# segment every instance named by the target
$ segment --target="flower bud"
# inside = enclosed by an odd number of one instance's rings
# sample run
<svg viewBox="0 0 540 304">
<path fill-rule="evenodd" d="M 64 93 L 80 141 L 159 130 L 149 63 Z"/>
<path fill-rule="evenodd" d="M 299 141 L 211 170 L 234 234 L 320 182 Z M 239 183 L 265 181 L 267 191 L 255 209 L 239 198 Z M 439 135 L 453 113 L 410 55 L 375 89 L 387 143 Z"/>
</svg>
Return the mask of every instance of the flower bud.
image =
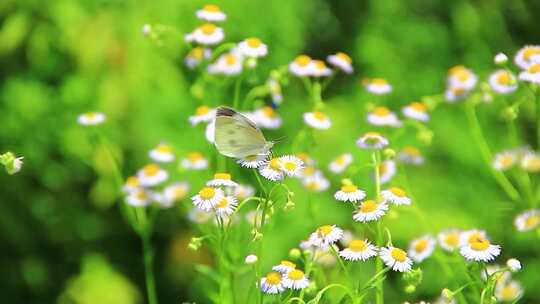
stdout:
<svg viewBox="0 0 540 304">
<path fill-rule="evenodd" d="M 411 284 L 409 285 L 407 285 L 404 290 L 407 293 L 412 293 L 416 291 L 416 286 L 415 286 Z"/>
<path fill-rule="evenodd" d="M 295 204 L 292 200 L 288 200 L 285 205 L 284 204 L 283 210 L 287 212 L 290 211 L 294 210 L 295 206 Z"/>
<path fill-rule="evenodd" d="M 188 245 L 188 249 L 195 251 L 196 251 L 201 247 L 202 243 L 202 239 L 199 237 L 193 237 Z"/>
<path fill-rule="evenodd" d="M 513 107 L 508 107 L 504 109 L 502 115 L 505 120 L 510 121 L 515 120 L 518 116 L 517 110 Z"/>
<path fill-rule="evenodd" d="M 258 260 L 258 257 L 256 255 L 252 254 L 251 254 L 247 256 L 246 255 L 245 262 L 246 264 L 251 265 L 255 264 Z"/>
<path fill-rule="evenodd" d="M 19 172 L 21 170 L 23 163 L 23 157 L 15 157 L 15 155 L 11 152 L 7 152 L 1 155 L 0 156 L 0 164 L 4 165 L 5 168 L 8 174 L 12 175 Z"/>
<path fill-rule="evenodd" d="M 289 257 L 293 260 L 298 260 L 301 256 L 302 253 L 301 252 L 298 248 L 292 248 L 289 252 Z"/>
<path fill-rule="evenodd" d="M 395 150 L 391 149 L 392 148 L 388 148 L 384 150 L 383 153 L 386 158 L 387 159 L 391 159 L 395 158 L 396 154 Z"/>
<path fill-rule="evenodd" d="M 506 264 L 509 269 L 513 272 L 518 272 L 522 267 L 520 261 L 514 258 L 510 258 L 512 259 L 507 260 Z"/>
<path fill-rule="evenodd" d="M 253 237 L 252 241 L 255 242 L 256 242 L 262 239 L 263 238 L 263 234 L 257 230 L 255 228 L 253 232 L 252 231 Z"/>
<path fill-rule="evenodd" d="M 494 62 L 496 65 L 503 66 L 507 63 L 508 59 L 507 55 L 501 52 L 497 54 L 496 55 L 494 58 Z"/>
<path fill-rule="evenodd" d="M 443 289 L 441 294 L 443 298 L 449 301 L 451 301 L 454 297 L 454 293 L 450 290 L 447 288 L 445 288 Z"/>
</svg>

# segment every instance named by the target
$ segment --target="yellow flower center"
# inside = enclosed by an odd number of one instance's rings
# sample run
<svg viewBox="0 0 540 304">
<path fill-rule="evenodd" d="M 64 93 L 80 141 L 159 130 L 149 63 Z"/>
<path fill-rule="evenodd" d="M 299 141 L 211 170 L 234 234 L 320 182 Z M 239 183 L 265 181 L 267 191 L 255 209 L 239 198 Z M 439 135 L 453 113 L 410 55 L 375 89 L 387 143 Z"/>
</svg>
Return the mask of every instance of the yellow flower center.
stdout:
<svg viewBox="0 0 540 304">
<path fill-rule="evenodd" d="M 523 56 L 525 60 L 530 60 L 530 56 L 531 57 L 534 55 L 539 55 L 540 53 L 540 48 L 533 48 L 529 47 L 525 49 L 523 53 Z"/>
<path fill-rule="evenodd" d="M 498 73 L 496 78 L 496 82 L 499 84 L 503 85 L 507 85 L 511 84 L 511 78 L 508 72 L 504 71 L 503 71 L 499 73 Z"/>
<path fill-rule="evenodd" d="M 337 52 L 336 55 L 337 57 L 346 62 L 349 64 L 353 63 L 352 62 L 352 60 L 350 56 L 342 52 Z"/>
<path fill-rule="evenodd" d="M 351 184 L 346 184 L 348 185 L 344 185 L 341 187 L 341 191 L 342 191 L 346 193 L 352 193 L 357 191 L 357 187 L 356 186 Z"/>
<path fill-rule="evenodd" d="M 310 190 L 317 190 L 319 189 L 319 185 L 317 181 L 313 180 L 307 182 L 306 187 Z"/>
<path fill-rule="evenodd" d="M 457 74 L 456 76 L 460 82 L 464 82 L 468 80 L 471 76 L 471 74 L 467 69 L 466 71 L 465 69 L 458 73 Z"/>
<path fill-rule="evenodd" d="M 452 88 L 451 90 L 454 94 L 454 95 L 458 96 L 462 95 L 466 93 L 466 90 L 463 88 Z"/>
<path fill-rule="evenodd" d="M 251 48 L 256 48 L 260 47 L 262 43 L 260 39 L 256 38 L 250 38 L 246 39 L 246 41 L 247 45 Z"/>
<path fill-rule="evenodd" d="M 147 199 L 147 195 L 145 191 L 138 191 L 136 195 L 136 198 L 140 200 L 145 200 Z"/>
<path fill-rule="evenodd" d="M 403 262 L 405 261 L 407 257 L 406 252 L 401 249 L 397 248 L 393 248 L 391 251 L 391 255 L 393 259 L 399 262 Z"/>
<path fill-rule="evenodd" d="M 313 112 L 313 114 L 314 118 L 320 121 L 325 121 L 327 120 L 327 116 L 322 112 L 318 111 L 317 111 Z"/>
<path fill-rule="evenodd" d="M 377 137 L 381 136 L 381 134 L 377 132 L 368 132 L 363 136 L 368 137 Z"/>
<path fill-rule="evenodd" d="M 403 197 L 407 194 L 406 193 L 403 189 L 396 187 L 391 187 L 390 190 L 390 192 L 394 194 L 394 195 L 399 197 Z"/>
<path fill-rule="evenodd" d="M 388 170 L 387 171 L 387 167 L 385 163 L 381 163 L 379 166 L 379 174 L 382 175 L 386 174 Z"/>
<path fill-rule="evenodd" d="M 281 171 L 281 162 L 279 158 L 274 158 L 270 160 L 269 165 L 270 168 L 276 171 Z"/>
<path fill-rule="evenodd" d="M 184 198 L 187 193 L 184 187 L 178 186 L 179 187 L 175 187 L 173 191 L 173 196 L 174 194 L 175 199 L 180 199 Z"/>
<path fill-rule="evenodd" d="M 517 295 L 518 290 L 511 285 L 505 285 L 501 290 L 501 300 L 510 300 L 514 299 Z"/>
<path fill-rule="evenodd" d="M 371 80 L 371 84 L 381 86 L 387 85 L 388 83 L 385 79 L 381 78 L 375 78 Z"/>
<path fill-rule="evenodd" d="M 319 70 L 324 70 L 326 67 L 326 63 L 325 65 L 324 61 L 320 60 L 314 60 L 315 67 Z"/>
<path fill-rule="evenodd" d="M 536 226 L 540 223 L 540 216 L 536 215 L 530 215 L 525 221 L 525 226 L 528 228 L 532 228 Z"/>
<path fill-rule="evenodd" d="M 161 144 L 157 146 L 156 150 L 161 153 L 171 153 L 172 151 L 172 147 L 168 145 Z"/>
<path fill-rule="evenodd" d="M 339 156 L 335 159 L 335 163 L 337 163 L 339 165 L 344 165 L 346 160 L 346 159 L 345 155 L 341 155 Z"/>
<path fill-rule="evenodd" d="M 228 205 L 228 201 L 227 198 L 223 197 L 224 198 L 220 199 L 216 205 L 216 208 L 221 208 L 219 209 L 226 207 Z"/>
<path fill-rule="evenodd" d="M 204 5 L 203 10 L 207 12 L 220 12 L 220 8 L 216 5 L 210 4 L 206 4 L 208 5 Z"/>
<path fill-rule="evenodd" d="M 206 23 L 200 27 L 200 29 L 203 33 L 203 34 L 207 35 L 211 35 L 212 34 L 216 31 L 217 27 L 217 26 L 211 23 Z"/>
<path fill-rule="evenodd" d="M 470 243 L 471 248 L 476 251 L 484 251 L 489 247 L 490 243 L 487 239 L 481 238 L 476 238 L 475 240 Z"/>
<path fill-rule="evenodd" d="M 313 167 L 309 166 L 311 167 L 306 167 L 303 172 L 303 174 L 309 176 L 309 175 L 313 175 L 315 173 L 316 169 L 317 168 Z"/>
<path fill-rule="evenodd" d="M 210 108 L 208 106 L 204 105 L 202 106 L 197 107 L 196 112 L 196 116 L 201 116 L 206 114 L 210 112 Z"/>
<path fill-rule="evenodd" d="M 533 64 L 529 66 L 528 71 L 528 72 L 533 74 L 540 73 L 540 64 Z"/>
<path fill-rule="evenodd" d="M 333 231 L 333 227 L 330 225 L 324 225 L 322 226 L 321 226 L 317 229 L 318 233 L 324 236 L 328 235 Z"/>
<path fill-rule="evenodd" d="M 311 61 L 311 58 L 309 56 L 305 55 L 300 55 L 295 58 L 295 63 L 300 66 L 303 67 L 307 66 Z"/>
<path fill-rule="evenodd" d="M 277 285 L 281 282 L 282 276 L 280 273 L 276 272 L 271 272 L 267 274 L 266 279 L 266 283 L 272 285 Z"/>
<path fill-rule="evenodd" d="M 204 159 L 203 155 L 201 153 L 197 152 L 193 152 L 189 154 L 187 158 L 192 162 L 194 162 L 199 161 Z"/>
<path fill-rule="evenodd" d="M 194 47 L 190 52 L 190 56 L 198 60 L 201 60 L 203 58 L 204 52 L 203 48 L 199 47 Z"/>
<path fill-rule="evenodd" d="M 374 200 L 367 200 L 361 203 L 360 210 L 361 212 L 366 213 L 372 212 L 376 210 L 378 205 L 377 204 Z"/>
<path fill-rule="evenodd" d="M 304 162 L 306 162 L 310 159 L 309 155 L 303 152 L 299 152 L 301 153 L 297 153 L 296 156 L 297 157 Z"/>
<path fill-rule="evenodd" d="M 355 252 L 361 252 L 366 250 L 367 249 L 367 245 L 365 241 L 361 240 L 354 240 L 349 243 L 349 249 Z"/>
<path fill-rule="evenodd" d="M 214 174 L 214 179 L 225 180 L 231 180 L 231 175 L 228 173 L 221 172 L 223 173 L 218 173 Z"/>
<path fill-rule="evenodd" d="M 453 247 L 457 247 L 459 244 L 459 233 L 455 232 L 450 232 L 452 233 L 448 233 L 445 237 L 445 242 L 448 246 Z"/>
<path fill-rule="evenodd" d="M 236 64 L 237 60 L 235 56 L 231 54 L 227 54 L 223 56 L 225 57 L 224 58 L 226 65 L 231 66 L 235 64 Z"/>
<path fill-rule="evenodd" d="M 510 155 L 504 155 L 500 157 L 500 162 L 503 167 L 508 167 L 512 165 L 514 161 L 514 158 Z"/>
<path fill-rule="evenodd" d="M 423 103 L 419 102 L 412 102 L 409 106 L 414 110 L 418 112 L 420 112 L 425 113 L 427 110 L 426 106 Z"/>
<path fill-rule="evenodd" d="M 158 165 L 154 164 L 148 164 L 150 165 L 146 165 L 143 169 L 144 174 L 147 176 L 153 176 L 157 175 L 160 170 L 160 168 Z"/>
<path fill-rule="evenodd" d="M 293 263 L 287 260 L 282 260 L 280 263 L 281 265 L 286 266 L 292 268 L 296 268 L 296 264 Z"/>
<path fill-rule="evenodd" d="M 403 148 L 403 152 L 404 152 L 410 155 L 416 156 L 420 155 L 420 154 L 419 150 L 415 147 L 411 146 L 407 146 Z"/>
<path fill-rule="evenodd" d="M 89 113 L 85 113 L 84 116 L 85 116 L 89 119 L 93 119 L 97 118 L 98 114 L 97 112 L 87 112 Z"/>
<path fill-rule="evenodd" d="M 414 247 L 416 252 L 420 253 L 427 249 L 428 245 L 428 241 L 425 239 L 421 239 L 416 242 Z"/>
<path fill-rule="evenodd" d="M 451 75 L 457 75 L 462 72 L 467 69 L 462 65 L 458 65 L 449 69 L 448 74 Z"/>
<path fill-rule="evenodd" d="M 297 169 L 297 164 L 295 162 L 289 161 L 287 162 L 285 162 L 283 166 L 284 166 L 284 168 L 288 171 L 293 171 Z"/>
<path fill-rule="evenodd" d="M 386 107 L 378 107 L 374 109 L 373 113 L 378 116 L 388 116 L 390 114 L 390 110 Z"/>
<path fill-rule="evenodd" d="M 304 273 L 302 271 L 295 269 L 288 272 L 288 278 L 294 281 L 296 281 L 300 280 L 304 277 Z"/>
<path fill-rule="evenodd" d="M 262 108 L 263 115 L 269 118 L 274 118 L 276 115 L 275 111 L 271 108 L 273 107 L 266 106 Z"/>
<path fill-rule="evenodd" d="M 130 186 L 131 187 L 135 187 L 139 185 L 140 183 L 138 177 L 134 176 L 129 176 L 126 181 L 126 185 Z"/>
<path fill-rule="evenodd" d="M 474 242 L 479 239 L 483 239 L 484 238 L 480 232 L 474 232 L 470 234 L 468 238 L 468 242 L 470 243 Z"/>
<path fill-rule="evenodd" d="M 215 189 L 211 187 L 204 187 L 203 189 L 199 191 L 199 196 L 200 194 L 201 199 L 206 200 L 212 199 L 215 195 Z"/>
</svg>

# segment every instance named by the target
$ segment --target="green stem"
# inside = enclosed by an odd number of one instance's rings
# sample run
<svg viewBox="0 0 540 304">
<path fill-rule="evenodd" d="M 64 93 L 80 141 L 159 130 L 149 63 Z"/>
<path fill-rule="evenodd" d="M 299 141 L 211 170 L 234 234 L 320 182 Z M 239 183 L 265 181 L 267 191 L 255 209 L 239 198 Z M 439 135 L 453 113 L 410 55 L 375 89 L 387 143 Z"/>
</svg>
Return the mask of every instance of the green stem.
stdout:
<svg viewBox="0 0 540 304">
<path fill-rule="evenodd" d="M 540 87 L 536 87 L 537 95 L 536 109 L 537 127 L 537 149 L 540 149 Z"/>
<path fill-rule="evenodd" d="M 236 80 L 235 83 L 234 91 L 233 106 L 234 109 L 239 110 L 240 89 L 241 87 L 242 79 L 242 75 L 239 75 Z"/>
<path fill-rule="evenodd" d="M 380 180 L 380 172 L 379 167 L 381 158 L 379 149 L 372 154 L 373 165 L 374 163 L 375 187 L 376 191 L 375 200 L 378 200 L 380 195 L 380 187 L 381 189 Z M 376 304 L 384 304 L 384 291 L 382 279 L 376 282 Z M 383 246 L 382 232 L 381 227 L 381 220 L 377 220 L 377 246 Z M 383 265 L 381 259 L 376 259 L 375 276 L 383 270 Z"/>
<path fill-rule="evenodd" d="M 150 240 L 150 236 L 149 233 L 143 233 L 141 236 L 142 240 L 143 254 L 144 254 L 143 258 L 145 270 L 146 284 L 147 295 L 149 304 L 158 304 L 156 293 L 154 276 L 153 267 L 153 252 Z"/>
</svg>

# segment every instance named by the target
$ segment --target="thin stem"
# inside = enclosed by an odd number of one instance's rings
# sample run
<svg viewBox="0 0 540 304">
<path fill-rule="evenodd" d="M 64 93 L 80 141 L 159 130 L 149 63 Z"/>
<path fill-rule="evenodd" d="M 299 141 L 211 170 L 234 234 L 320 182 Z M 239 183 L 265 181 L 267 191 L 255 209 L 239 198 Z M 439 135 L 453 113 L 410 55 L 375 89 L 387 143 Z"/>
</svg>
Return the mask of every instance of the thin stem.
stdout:
<svg viewBox="0 0 540 304">
<path fill-rule="evenodd" d="M 158 304 L 156 293 L 154 276 L 153 267 L 153 252 L 150 240 L 150 236 L 149 233 L 143 233 L 141 236 L 142 240 L 143 254 L 143 258 L 145 270 L 146 286 L 148 301 L 149 304 Z"/>
<path fill-rule="evenodd" d="M 240 92 L 241 84 L 243 79 L 242 75 L 239 75 L 236 80 L 235 82 L 234 93 L 233 104 L 233 108 L 239 110 L 239 106 Z"/>
<path fill-rule="evenodd" d="M 379 149 L 372 154 L 372 158 L 374 167 L 375 183 L 376 194 L 375 200 L 378 200 L 380 193 L 380 187 L 381 189 L 380 180 L 380 162 L 381 158 Z M 384 304 L 384 291 L 383 284 L 382 280 L 377 281 L 375 286 L 377 290 L 376 295 L 376 304 Z M 379 220 L 376 227 L 377 231 L 377 246 L 382 246 L 383 244 L 381 225 L 381 220 Z M 383 270 L 383 265 L 381 259 L 376 259 L 375 276 Z"/>
<path fill-rule="evenodd" d="M 540 87 L 537 87 L 536 90 L 537 96 L 536 109 L 537 127 L 537 148 L 540 149 Z"/>
</svg>

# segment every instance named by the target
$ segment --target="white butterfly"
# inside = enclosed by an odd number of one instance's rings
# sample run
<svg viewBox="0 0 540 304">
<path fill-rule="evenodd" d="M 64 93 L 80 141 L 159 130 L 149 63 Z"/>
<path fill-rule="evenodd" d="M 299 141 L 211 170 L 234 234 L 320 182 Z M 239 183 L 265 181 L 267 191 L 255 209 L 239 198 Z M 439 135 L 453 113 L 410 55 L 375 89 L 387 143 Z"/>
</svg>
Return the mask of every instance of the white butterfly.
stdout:
<svg viewBox="0 0 540 304">
<path fill-rule="evenodd" d="M 228 157 L 239 158 L 244 158 L 248 156 L 263 155 L 267 155 L 275 143 L 272 141 L 267 141 L 259 128 L 248 118 L 231 108 L 225 107 L 219 107 L 216 112 L 215 129 L 215 146 L 220 153 Z"/>
</svg>

